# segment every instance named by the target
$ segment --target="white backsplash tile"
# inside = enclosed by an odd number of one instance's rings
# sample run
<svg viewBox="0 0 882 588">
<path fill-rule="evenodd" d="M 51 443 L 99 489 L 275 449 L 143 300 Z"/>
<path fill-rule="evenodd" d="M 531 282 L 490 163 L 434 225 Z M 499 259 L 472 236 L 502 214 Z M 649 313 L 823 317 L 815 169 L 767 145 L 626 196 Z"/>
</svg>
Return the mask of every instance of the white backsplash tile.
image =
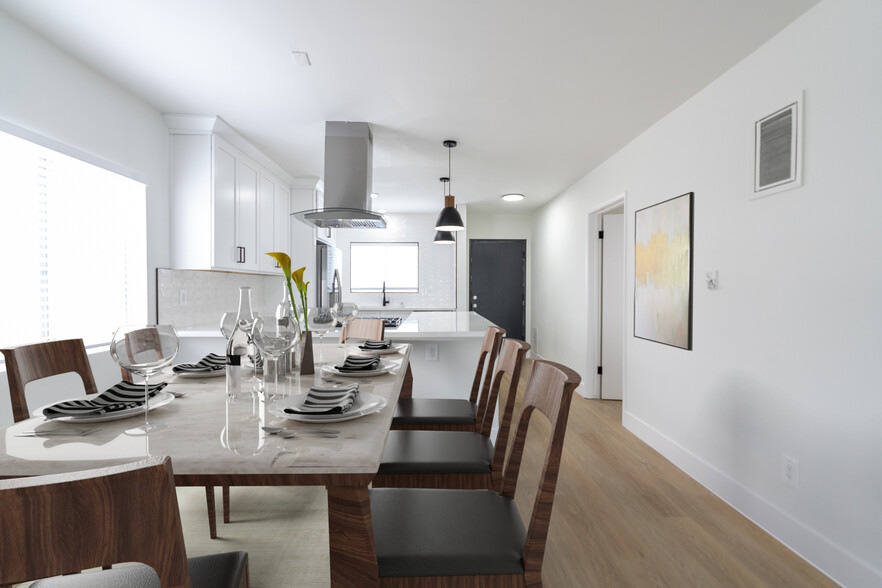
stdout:
<svg viewBox="0 0 882 588">
<path fill-rule="evenodd" d="M 254 312 L 264 315 L 272 315 L 282 295 L 283 277 L 211 271 L 158 269 L 157 274 L 157 292 L 158 323 L 172 325 L 179 329 L 204 329 L 219 325 L 223 312 L 236 312 L 239 302 L 239 286 L 248 286 L 252 287 L 252 305 Z"/>
</svg>

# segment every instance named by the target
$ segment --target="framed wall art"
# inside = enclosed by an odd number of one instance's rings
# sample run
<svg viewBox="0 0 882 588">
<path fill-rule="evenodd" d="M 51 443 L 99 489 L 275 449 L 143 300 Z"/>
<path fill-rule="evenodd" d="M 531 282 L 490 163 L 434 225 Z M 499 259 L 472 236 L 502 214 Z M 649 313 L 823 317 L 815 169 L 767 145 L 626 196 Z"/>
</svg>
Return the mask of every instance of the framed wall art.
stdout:
<svg viewBox="0 0 882 588">
<path fill-rule="evenodd" d="M 692 347 L 693 192 L 635 211 L 635 284 L 634 307 L 634 336 L 640 338 L 688 350 Z"/>
</svg>

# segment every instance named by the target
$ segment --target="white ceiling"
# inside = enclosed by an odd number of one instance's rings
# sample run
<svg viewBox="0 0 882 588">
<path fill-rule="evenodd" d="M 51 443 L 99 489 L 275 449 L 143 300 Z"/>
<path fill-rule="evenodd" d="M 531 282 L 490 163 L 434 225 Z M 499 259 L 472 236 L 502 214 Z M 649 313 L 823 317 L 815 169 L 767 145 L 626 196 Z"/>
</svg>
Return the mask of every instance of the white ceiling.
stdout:
<svg viewBox="0 0 882 588">
<path fill-rule="evenodd" d="M 381 194 L 373 206 L 390 212 L 437 211 L 443 206 L 441 176 L 447 175 L 447 152 L 441 141 L 450 138 L 460 142 L 452 153 L 452 193 L 471 210 L 525 212 L 538 207 L 605 160 L 649 126 L 715 79 L 818 1 L 810 0 L 99 0 L 0 0 L 0 8 L 166 113 L 218 114 L 295 176 L 323 176 L 324 120 L 369 121 L 374 131 L 374 191 Z M 290 51 L 307 51 L 313 66 L 295 68 Z M 509 191 L 522 192 L 528 199 L 516 204 L 503 203 L 498 196 Z"/>
</svg>

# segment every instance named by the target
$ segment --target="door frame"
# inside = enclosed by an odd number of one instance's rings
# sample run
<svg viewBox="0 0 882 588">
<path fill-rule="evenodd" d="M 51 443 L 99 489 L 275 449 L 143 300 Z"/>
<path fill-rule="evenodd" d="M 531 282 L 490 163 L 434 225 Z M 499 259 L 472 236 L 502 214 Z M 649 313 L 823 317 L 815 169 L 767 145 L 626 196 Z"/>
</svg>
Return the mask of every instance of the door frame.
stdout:
<svg viewBox="0 0 882 588">
<path fill-rule="evenodd" d="M 601 386 L 601 377 L 597 372 L 597 367 L 601 365 L 602 317 L 602 250 L 598 233 L 602 226 L 602 215 L 620 206 L 625 206 L 626 220 L 624 234 L 627 238 L 628 231 L 626 199 L 627 193 L 623 192 L 604 202 L 589 212 L 587 220 L 586 245 L 587 255 L 586 288 L 587 326 L 587 352 L 586 359 L 589 370 L 586 378 L 587 398 L 600 398 Z M 626 349 L 623 349 L 623 400 L 626 388 L 625 377 L 627 361 Z M 627 271 L 623 275 L 623 292 L 627 292 Z M 625 258 L 627 261 L 627 247 L 625 247 Z M 627 332 L 624 323 L 623 332 Z"/>
</svg>

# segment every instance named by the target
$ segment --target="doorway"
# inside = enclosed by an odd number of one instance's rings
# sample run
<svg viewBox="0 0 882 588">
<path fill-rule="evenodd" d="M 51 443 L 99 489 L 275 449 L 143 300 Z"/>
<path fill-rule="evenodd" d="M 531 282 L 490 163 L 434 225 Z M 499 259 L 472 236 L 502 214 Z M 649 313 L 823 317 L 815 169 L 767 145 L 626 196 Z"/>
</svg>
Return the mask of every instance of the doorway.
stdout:
<svg viewBox="0 0 882 588">
<path fill-rule="evenodd" d="M 526 298 L 526 240 L 484 239 L 471 239 L 469 243 L 469 309 L 476 312 L 507 331 L 505 336 L 525 340 Z"/>
<path fill-rule="evenodd" d="M 596 375 L 592 380 L 590 396 L 606 400 L 623 400 L 625 384 L 624 379 L 625 291 L 625 239 L 624 204 L 625 194 L 620 194 L 589 214 L 588 231 L 589 286 L 588 291 L 588 356 L 589 366 L 596 366 Z"/>
</svg>

